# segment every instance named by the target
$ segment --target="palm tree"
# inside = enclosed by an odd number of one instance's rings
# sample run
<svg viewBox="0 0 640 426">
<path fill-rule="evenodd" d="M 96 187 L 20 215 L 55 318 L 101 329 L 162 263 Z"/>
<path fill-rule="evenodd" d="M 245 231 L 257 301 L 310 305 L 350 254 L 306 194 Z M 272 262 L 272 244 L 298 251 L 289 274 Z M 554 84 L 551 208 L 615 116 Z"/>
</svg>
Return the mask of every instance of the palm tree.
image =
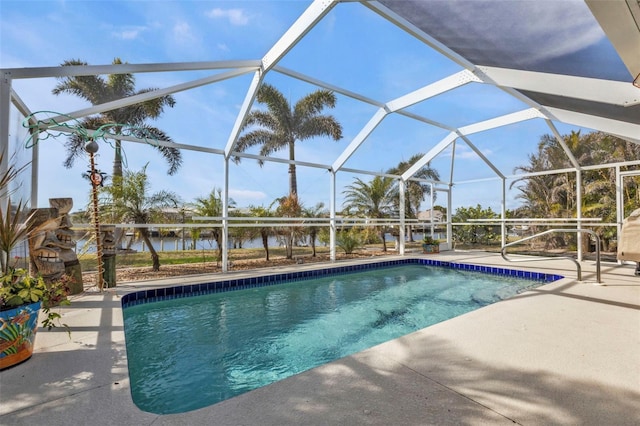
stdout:
<svg viewBox="0 0 640 426">
<path fill-rule="evenodd" d="M 363 216 L 368 218 L 379 219 L 391 217 L 397 211 L 394 193 L 394 187 L 395 183 L 392 178 L 376 176 L 368 183 L 356 178 L 355 183 L 346 187 L 344 192 L 345 198 L 343 205 L 344 209 L 359 216 Z M 379 230 L 383 245 L 383 251 L 387 251 L 384 226 L 375 226 Z"/>
<path fill-rule="evenodd" d="M 222 208 L 222 190 L 220 189 L 213 188 L 207 197 L 197 197 L 193 205 L 193 210 L 200 216 L 218 217 L 222 216 L 223 211 Z M 218 249 L 218 259 L 222 259 L 222 230 L 219 226 L 212 229 L 213 237 L 216 242 Z M 235 207 L 235 201 L 229 198 L 229 207 Z"/>
<path fill-rule="evenodd" d="M 162 209 L 169 207 L 176 207 L 180 202 L 178 195 L 168 191 L 161 191 L 149 195 L 149 183 L 145 165 L 140 171 L 136 172 L 125 170 L 123 177 L 114 178 L 112 184 L 100 189 L 103 196 L 101 210 L 104 215 L 124 223 L 146 224 L 157 222 L 164 222 L 168 219 Z M 160 267 L 159 257 L 150 240 L 149 232 L 147 227 L 140 227 L 139 231 L 142 238 L 151 253 L 153 271 L 158 271 Z"/>
<path fill-rule="evenodd" d="M 131 127 L 129 134 L 140 138 L 171 142 L 171 138 L 163 131 L 146 123 L 146 119 L 156 119 L 162 114 L 165 106 L 174 107 L 175 101 L 172 96 L 166 95 L 141 103 L 104 112 L 97 116 L 85 117 L 80 124 L 86 129 L 96 129 L 101 126 L 108 123 L 122 124 Z M 101 76 L 72 76 L 60 77 L 58 83 L 51 93 L 57 95 L 66 93 L 78 96 L 96 105 L 156 90 L 152 88 L 135 90 L 135 78 L 131 73 L 109 75 L 106 79 Z M 71 168 L 75 159 L 84 153 L 84 146 L 86 142 L 81 135 L 75 134 L 70 136 L 66 144 L 68 155 L 64 163 L 64 167 Z M 182 162 L 181 152 L 177 148 L 162 146 L 154 146 L 161 154 L 169 164 L 168 174 L 173 175 L 179 168 Z M 122 177 L 122 155 L 121 140 L 115 140 L 115 155 L 113 167 L 113 178 Z M 68 60 L 63 62 L 61 66 L 86 66 L 88 63 L 78 60 Z M 121 59 L 117 58 L 113 60 L 114 65 L 122 64 Z M 119 135 L 123 128 L 116 127 L 115 130 Z"/>
<path fill-rule="evenodd" d="M 252 129 L 239 138 L 236 147 L 237 151 L 242 152 L 253 146 L 261 145 L 260 155 L 267 156 L 282 149 L 288 148 L 290 160 L 295 161 L 295 143 L 319 136 L 328 136 L 337 141 L 342 138 L 342 127 L 333 116 L 321 114 L 325 107 L 334 108 L 336 103 L 336 97 L 333 92 L 326 90 L 319 90 L 305 96 L 296 103 L 295 107 L 291 107 L 285 96 L 274 87 L 268 84 L 263 84 L 258 91 L 256 101 L 267 106 L 267 110 L 254 110 L 249 113 L 242 130 Z M 289 166 L 290 182 L 289 195 L 297 194 L 297 187 L 296 166 L 292 162 Z M 236 156 L 235 161 L 239 162 L 240 158 Z"/>
<path fill-rule="evenodd" d="M 406 186 L 405 209 L 405 217 L 412 219 L 417 219 L 421 204 L 425 200 L 425 196 L 431 194 L 431 186 L 423 182 L 408 180 Z M 425 155 L 420 153 L 414 155 L 407 161 L 402 161 L 396 166 L 388 170 L 387 173 L 400 175 L 410 168 L 410 167 Z M 440 179 L 438 172 L 427 164 L 416 172 L 413 177 L 421 179 L 428 179 L 436 181 Z M 413 240 L 413 233 L 410 225 L 408 234 L 411 242 Z M 399 190 L 396 186 L 397 198 L 397 205 L 399 210 Z"/>
<path fill-rule="evenodd" d="M 287 195 L 276 200 L 272 204 L 278 203 L 278 207 L 276 209 L 276 215 L 280 217 L 286 217 L 295 218 L 300 216 L 304 208 L 300 203 L 297 194 Z M 284 240 L 286 252 L 286 259 L 293 259 L 293 246 L 296 240 L 296 238 L 300 236 L 300 231 L 298 227 L 292 226 L 286 226 L 277 230 Z"/>
<path fill-rule="evenodd" d="M 309 218 L 319 218 L 328 217 L 328 213 L 324 206 L 324 203 L 320 202 L 311 208 L 303 208 L 303 216 Z M 319 226 L 312 224 L 306 228 L 309 235 L 310 243 L 312 250 L 312 257 L 316 257 L 316 239 L 318 234 L 320 230 Z"/>
<path fill-rule="evenodd" d="M 542 175 L 515 180 L 512 184 L 520 183 L 518 198 L 524 201 L 524 213 L 530 217 L 575 217 L 576 205 L 576 173 L 563 173 L 554 175 Z M 580 165 L 604 164 L 613 162 L 634 160 L 640 157 L 640 146 L 600 132 L 595 132 L 583 135 L 579 132 L 571 132 L 571 134 L 563 136 L 563 140 Z M 614 168 L 604 168 L 593 170 L 583 170 L 582 175 L 582 186 L 584 194 L 582 201 L 582 211 L 588 217 L 600 217 L 606 222 L 616 222 L 615 193 L 616 177 Z M 573 167 L 566 155 L 553 136 L 544 135 L 538 145 L 537 153 L 529 155 L 529 164 L 517 167 L 515 171 L 534 172 Z M 623 188 L 628 201 L 639 196 L 637 190 L 638 184 L 635 179 L 627 179 Z M 615 236 L 614 228 L 596 228 L 606 248 L 608 241 Z M 552 238 L 564 245 L 564 237 L 556 236 Z"/>
<path fill-rule="evenodd" d="M 269 262 L 269 252 L 268 239 L 271 234 L 273 234 L 273 228 L 265 226 L 259 228 L 259 232 L 265 252 L 265 260 Z M 250 215 L 254 217 L 272 217 L 273 213 L 270 208 L 266 208 L 262 206 L 256 207 L 252 206 L 250 209 Z"/>
</svg>

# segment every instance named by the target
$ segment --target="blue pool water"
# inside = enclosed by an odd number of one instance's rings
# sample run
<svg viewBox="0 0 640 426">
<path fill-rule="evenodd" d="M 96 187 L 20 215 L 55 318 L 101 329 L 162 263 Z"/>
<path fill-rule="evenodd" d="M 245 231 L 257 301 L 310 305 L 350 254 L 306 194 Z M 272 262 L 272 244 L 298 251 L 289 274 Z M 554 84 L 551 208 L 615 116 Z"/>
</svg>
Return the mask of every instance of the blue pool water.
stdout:
<svg viewBox="0 0 640 426">
<path fill-rule="evenodd" d="M 128 306 L 123 310 L 129 371 L 133 401 L 143 410 L 159 414 L 184 412 L 207 406 L 420 329 L 457 316 L 541 285 L 540 281 L 423 265 L 408 265 L 253 288 Z"/>
</svg>

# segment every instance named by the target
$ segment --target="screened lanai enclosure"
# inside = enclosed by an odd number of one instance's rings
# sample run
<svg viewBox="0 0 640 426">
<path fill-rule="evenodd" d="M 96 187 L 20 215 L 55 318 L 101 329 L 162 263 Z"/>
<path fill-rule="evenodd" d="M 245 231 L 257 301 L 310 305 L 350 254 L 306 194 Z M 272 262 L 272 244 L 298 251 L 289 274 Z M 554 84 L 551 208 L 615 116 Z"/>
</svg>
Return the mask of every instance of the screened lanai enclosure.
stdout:
<svg viewBox="0 0 640 426">
<path fill-rule="evenodd" d="M 113 54 L 91 51 L 91 64 L 59 65 L 84 53 L 73 44 L 81 44 L 86 31 L 99 32 L 99 27 L 75 26 L 72 19 L 65 21 L 77 41 L 60 44 L 57 62 L 25 63 L 13 57 L 3 61 L 0 83 L 0 140 L 3 151 L 14 153 L 17 164 L 30 164 L 11 199 L 21 197 L 33 207 L 48 207 L 48 197 L 73 196 L 76 209 L 86 208 L 91 186 L 80 175 L 90 168 L 89 154 L 78 157 L 72 169 L 64 168 L 65 142 L 74 138 L 97 141 L 96 163 L 108 176 L 114 151 L 122 149 L 125 168 L 146 168 L 155 189 L 172 189 L 186 201 L 219 190 L 222 205 L 220 217 L 194 217 L 191 223 L 175 223 L 175 227 L 221 226 L 223 271 L 227 269 L 229 231 L 236 224 L 232 209 L 269 204 L 288 193 L 291 175 L 297 176 L 297 194 L 306 207 L 323 202 L 329 212 L 326 218 L 281 217 L 257 218 L 253 226 L 319 226 L 329 230 L 330 259 L 336 260 L 336 232 L 346 226 L 382 225 L 397 230 L 398 254 L 405 254 L 407 225 L 446 229 L 442 248 L 452 248 L 453 213 L 459 206 L 492 206 L 499 217 L 479 222 L 499 226 L 503 246 L 512 227 L 538 223 L 557 228 L 609 227 L 619 232 L 626 216 L 623 183 L 640 175 L 640 157 L 598 164 L 583 159 L 566 135 L 597 132 L 640 145 L 640 4 L 639 0 L 599 1 L 428 1 L 416 0 L 344 1 L 318 0 L 294 2 L 234 2 L 236 13 L 226 15 L 221 2 L 189 2 L 190 8 L 202 8 L 202 35 L 211 26 L 229 25 L 226 40 L 190 39 L 184 48 L 173 47 L 170 61 L 148 61 L 154 40 L 131 41 L 126 49 L 114 41 Z M 340 138 L 325 133 L 295 143 L 295 155 L 288 149 L 265 152 L 241 144 L 243 136 L 261 122 L 246 123 L 252 112 L 266 110 L 257 93 L 266 84 L 278 89 L 291 105 L 313 91 L 324 90 L 336 96 L 335 107 L 325 110 L 342 125 Z M 421 209 L 433 212 L 436 203 L 447 211 L 440 223 L 432 213 L 426 223 L 398 208 L 385 218 L 344 214 L 345 194 L 357 178 L 364 182 L 379 176 L 397 182 L 399 206 L 404 206 L 412 181 L 428 187 Z M 530 177 L 552 175 L 572 176 L 575 212 L 569 217 L 507 218 L 507 210 L 518 208 L 518 187 Z M 52 95 L 53 87 L 68 78 L 131 75 L 144 90 L 96 103 L 70 95 Z M 124 123 L 87 127 L 91 117 L 169 96 L 176 102 L 152 123 L 171 136 L 126 130 Z M 584 174 L 596 170 L 615 177 L 616 221 L 584 215 Z M 557 169 L 526 170 L 543 134 L 558 144 L 568 166 Z M 164 161 L 154 148 L 178 149 L 183 163 L 169 179 Z M 284 9 L 281 21 L 269 21 L 267 7 Z M 437 180 L 419 173 L 427 167 L 438 171 Z M 171 28 L 163 28 L 173 43 L 179 42 Z M 1 167 L 6 171 L 10 158 L 5 154 Z M 397 164 L 413 161 L 398 172 Z"/>
</svg>

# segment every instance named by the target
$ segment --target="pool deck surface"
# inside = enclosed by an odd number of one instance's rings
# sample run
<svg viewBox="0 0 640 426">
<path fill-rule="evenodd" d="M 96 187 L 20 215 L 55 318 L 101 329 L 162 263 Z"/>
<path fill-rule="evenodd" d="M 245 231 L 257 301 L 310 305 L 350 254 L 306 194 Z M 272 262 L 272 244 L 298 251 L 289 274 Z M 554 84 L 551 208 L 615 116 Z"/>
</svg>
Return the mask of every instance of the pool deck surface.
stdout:
<svg viewBox="0 0 640 426">
<path fill-rule="evenodd" d="M 595 262 L 583 261 L 583 282 L 576 282 L 576 266 L 567 260 L 536 262 L 507 263 L 498 255 L 476 252 L 445 252 L 429 257 L 442 260 L 561 274 L 566 278 L 344 358 L 206 408 L 182 414 L 158 415 L 139 410 L 131 400 L 120 296 L 137 289 L 203 281 L 203 276 L 150 282 L 126 283 L 102 293 L 88 291 L 73 297 L 72 306 L 59 310 L 72 331 L 70 338 L 64 329 L 38 330 L 34 356 L 25 363 L 0 372 L 0 425 L 431 425 L 521 424 L 526 425 L 640 425 L 640 277 L 634 276 L 634 266 L 602 263 L 602 285 L 595 285 Z M 205 276 L 207 281 L 250 275 L 245 272 Z M 319 267 L 314 265 L 296 265 L 295 269 Z"/>
</svg>

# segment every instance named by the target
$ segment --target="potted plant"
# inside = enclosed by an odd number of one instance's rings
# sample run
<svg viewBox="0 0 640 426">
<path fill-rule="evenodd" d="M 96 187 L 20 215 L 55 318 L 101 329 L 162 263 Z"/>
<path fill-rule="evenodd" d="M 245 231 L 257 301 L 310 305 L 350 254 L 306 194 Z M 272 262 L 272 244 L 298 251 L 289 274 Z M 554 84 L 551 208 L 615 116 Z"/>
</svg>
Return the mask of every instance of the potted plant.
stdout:
<svg viewBox="0 0 640 426">
<path fill-rule="evenodd" d="M 430 236 L 426 235 L 423 239 L 422 243 L 423 253 L 427 254 L 430 253 L 439 253 L 439 243 L 437 240 Z"/>
<path fill-rule="evenodd" d="M 26 270 L 13 267 L 9 264 L 12 250 L 29 236 L 29 222 L 32 215 L 26 213 L 24 205 L 20 202 L 15 206 L 11 204 L 9 184 L 24 167 L 17 169 L 12 165 L 0 176 L 0 236 L 0 269 L 2 273 L 0 280 L 0 370 L 13 366 L 30 358 L 33 352 L 33 346 L 39 313 L 42 308 L 45 316 L 42 325 L 48 328 L 54 327 L 60 318 L 59 314 L 50 310 L 52 306 L 69 303 L 66 298 L 68 287 L 66 277 L 47 284 L 42 277 L 31 277 Z M 4 154 L 0 153 L 0 163 Z"/>
<path fill-rule="evenodd" d="M 33 351 L 39 313 L 43 311 L 44 317 L 42 321 L 43 326 L 51 329 L 61 317 L 59 313 L 50 311 L 52 306 L 70 304 L 67 299 L 68 287 L 65 280 L 57 281 L 51 284 L 47 284 L 42 277 L 31 277 L 25 269 L 10 268 L 0 279 L 0 370 L 16 365 L 30 358 Z"/>
</svg>

